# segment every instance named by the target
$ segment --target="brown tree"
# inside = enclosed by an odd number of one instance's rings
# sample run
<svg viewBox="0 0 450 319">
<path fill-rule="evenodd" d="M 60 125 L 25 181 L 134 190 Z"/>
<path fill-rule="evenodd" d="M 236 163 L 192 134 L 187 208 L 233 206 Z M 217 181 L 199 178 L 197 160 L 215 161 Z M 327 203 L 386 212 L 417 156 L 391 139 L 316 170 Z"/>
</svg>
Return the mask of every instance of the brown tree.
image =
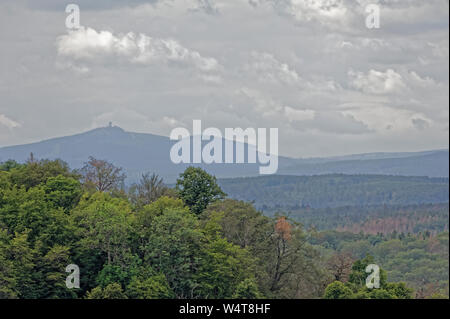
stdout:
<svg viewBox="0 0 450 319">
<path fill-rule="evenodd" d="M 122 168 L 119 168 L 108 162 L 104 160 L 99 160 L 89 156 L 89 160 L 81 170 L 82 179 L 81 179 L 86 188 L 91 189 L 95 189 L 96 191 L 105 192 L 111 191 L 115 189 L 119 189 L 123 183 L 126 177 L 126 175 L 122 172 Z"/>
<path fill-rule="evenodd" d="M 328 260 L 326 265 L 328 270 L 330 271 L 333 276 L 335 281 L 339 281 L 344 282 L 348 281 L 352 268 L 354 261 L 350 253 L 336 253 Z"/>
</svg>

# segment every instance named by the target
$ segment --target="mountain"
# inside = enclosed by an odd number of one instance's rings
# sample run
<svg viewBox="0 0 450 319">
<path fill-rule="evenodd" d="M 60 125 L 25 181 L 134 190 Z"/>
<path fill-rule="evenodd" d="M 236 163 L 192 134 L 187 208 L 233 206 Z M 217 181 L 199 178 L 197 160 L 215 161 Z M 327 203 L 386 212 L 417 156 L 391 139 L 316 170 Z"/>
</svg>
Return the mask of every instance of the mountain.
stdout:
<svg viewBox="0 0 450 319">
<path fill-rule="evenodd" d="M 142 172 L 155 172 L 161 176 L 169 183 L 173 183 L 177 177 L 189 164 L 174 165 L 169 158 L 170 150 L 174 142 L 167 137 L 150 134 L 127 132 L 117 126 L 109 126 L 70 136 L 51 139 L 36 143 L 0 148 L 0 162 L 12 159 L 21 162 L 25 161 L 32 152 L 36 158 L 54 159 L 58 158 L 67 162 L 71 167 L 81 168 L 90 155 L 100 159 L 105 159 L 126 170 L 129 182 L 137 180 Z M 365 154 L 326 158 L 297 159 L 285 157 L 280 157 L 278 174 L 289 175 L 314 175 L 342 173 L 347 174 L 371 174 L 417 176 L 448 177 L 449 173 L 448 165 L 449 155 L 448 149 L 434 151 L 411 153 L 381 153 Z M 259 175 L 259 164 L 219 164 L 205 165 L 198 165 L 220 178 L 231 177 L 250 177 Z"/>
<path fill-rule="evenodd" d="M 295 163 L 280 168 L 279 173 L 286 175 L 308 175 L 331 174 L 337 173 L 346 174 L 364 174 L 387 175 L 418 176 L 441 177 L 449 177 L 449 154 L 448 150 L 437 150 L 433 151 L 412 153 L 380 153 L 356 155 L 333 159 L 303 160 L 299 160 Z"/>
</svg>

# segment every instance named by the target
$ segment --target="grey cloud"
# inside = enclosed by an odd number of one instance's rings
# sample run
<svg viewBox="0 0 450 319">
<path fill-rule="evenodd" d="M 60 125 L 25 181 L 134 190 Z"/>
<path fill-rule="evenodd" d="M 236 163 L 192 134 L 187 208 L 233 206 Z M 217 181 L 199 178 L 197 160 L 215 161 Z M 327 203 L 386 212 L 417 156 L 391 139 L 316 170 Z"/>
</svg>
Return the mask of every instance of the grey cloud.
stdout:
<svg viewBox="0 0 450 319">
<path fill-rule="evenodd" d="M 99 0 L 95 1 L 89 0 L 75 0 L 71 2 L 65 2 L 58 0 L 38 0 L 40 1 L 32 0 L 13 0 L 23 4 L 31 8 L 31 9 L 40 10 L 63 11 L 68 3 L 73 3 L 79 5 L 81 10 L 100 10 L 118 8 L 116 7 L 134 6 L 142 4 L 154 4 L 161 0 Z"/>
<path fill-rule="evenodd" d="M 82 24 L 99 34 L 102 29 L 110 40 L 106 46 L 66 42 L 60 39 L 74 40 L 64 28 L 66 14 L 57 1 L 26 1 L 27 7 L 12 1 L 0 3 L 0 20 L 6 27 L 0 28 L 1 46 L 0 57 L 0 114 L 14 122 L 0 123 L 0 145 L 17 144 L 77 133 L 112 121 L 127 130 L 168 135 L 175 126 L 190 126 L 193 119 L 201 119 L 206 127 L 279 127 L 280 153 L 293 156 L 316 156 L 379 151 L 416 150 L 448 147 L 448 22 L 448 1 L 382 1 L 382 29 L 370 31 L 364 27 L 363 1 L 336 1 L 337 8 L 344 6 L 350 10 L 342 20 L 327 17 L 325 8 L 308 9 L 294 15 L 287 12 L 295 1 L 252 0 L 253 5 L 246 0 L 182 1 L 172 0 L 146 5 L 141 1 L 79 1 L 82 11 Z M 140 33 L 151 43 L 141 52 L 138 46 Z"/>
<path fill-rule="evenodd" d="M 418 130 L 422 130 L 426 129 L 429 125 L 430 124 L 426 121 L 422 119 L 418 118 L 415 118 L 411 120 L 413 124 Z"/>
</svg>

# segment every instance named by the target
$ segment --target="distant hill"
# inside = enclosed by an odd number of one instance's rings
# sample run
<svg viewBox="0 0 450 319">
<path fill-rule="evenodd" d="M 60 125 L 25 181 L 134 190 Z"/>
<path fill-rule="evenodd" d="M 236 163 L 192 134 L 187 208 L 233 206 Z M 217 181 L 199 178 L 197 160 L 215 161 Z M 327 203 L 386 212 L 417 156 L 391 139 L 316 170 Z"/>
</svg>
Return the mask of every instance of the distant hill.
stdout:
<svg viewBox="0 0 450 319">
<path fill-rule="evenodd" d="M 291 175 L 311 175 L 341 173 L 344 174 L 364 174 L 387 175 L 419 176 L 440 177 L 449 177 L 449 152 L 445 150 L 413 153 L 384 153 L 360 155 L 356 155 L 334 159 L 321 159 L 314 162 L 310 160 L 298 160 L 297 163 L 282 167 L 279 171 L 280 174 Z"/>
<path fill-rule="evenodd" d="M 433 203 L 449 203 L 449 178 L 410 177 L 400 176 L 370 175 L 348 175 L 334 174 L 332 175 L 308 176 L 267 176 L 247 178 L 220 179 L 219 184 L 229 197 L 239 200 L 253 202 L 256 208 L 260 209 L 269 214 L 278 210 L 287 211 L 296 211 L 305 208 L 332 208 L 348 206 L 357 206 L 361 207 L 379 205 L 407 205 Z"/>
<path fill-rule="evenodd" d="M 189 165 L 176 165 L 171 162 L 169 156 L 169 151 L 174 142 L 170 141 L 168 137 L 149 134 L 127 132 L 118 127 L 112 126 L 96 129 L 76 135 L 51 139 L 36 143 L 0 148 L 0 162 L 12 159 L 22 162 L 26 160 L 32 152 L 36 158 L 61 159 L 67 162 L 71 167 L 80 168 L 87 161 L 89 156 L 108 160 L 125 169 L 128 176 L 128 183 L 137 180 L 140 174 L 148 171 L 157 173 L 169 183 L 173 183 L 178 175 Z M 450 156 L 448 150 L 433 151 L 413 153 L 377 153 L 325 158 L 299 159 L 280 157 L 278 174 L 289 175 L 313 175 L 343 173 L 348 174 L 381 174 L 413 176 L 448 177 L 449 173 L 448 161 Z M 220 178 L 229 177 L 247 177 L 258 176 L 259 164 L 214 164 L 212 165 L 198 165 Z"/>
</svg>

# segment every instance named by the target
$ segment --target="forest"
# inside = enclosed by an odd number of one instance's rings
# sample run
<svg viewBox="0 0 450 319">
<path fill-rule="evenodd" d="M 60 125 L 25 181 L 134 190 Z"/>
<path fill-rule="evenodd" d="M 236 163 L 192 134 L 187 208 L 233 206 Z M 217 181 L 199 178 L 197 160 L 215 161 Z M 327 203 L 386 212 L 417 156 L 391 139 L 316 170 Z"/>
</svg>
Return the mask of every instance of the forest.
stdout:
<svg viewBox="0 0 450 319">
<path fill-rule="evenodd" d="M 281 175 L 220 179 L 219 184 L 225 192 L 235 199 L 253 202 L 257 209 L 261 209 L 267 214 L 271 214 L 279 210 L 296 210 L 304 208 L 335 208 L 349 206 L 357 206 L 361 207 L 387 205 L 393 206 L 435 203 L 449 203 L 449 178 L 438 178 L 407 176 L 326 174 L 311 176 L 289 176 Z"/>
<path fill-rule="evenodd" d="M 434 235 L 444 232 L 449 230 L 449 203 L 428 203 L 430 204 L 408 205 L 389 205 L 367 206 L 349 206 L 333 208 L 304 208 L 291 210 L 287 210 L 289 216 L 294 219 L 301 222 L 305 227 L 320 230 L 333 230 L 346 231 L 354 233 L 379 234 L 389 234 L 393 233 L 416 234 L 429 232 Z"/>
<path fill-rule="evenodd" d="M 448 298 L 448 231 L 436 228 L 409 232 L 363 233 L 364 227 L 356 234 L 353 229 L 327 230 L 302 225 L 301 218 L 280 211 L 267 217 L 251 203 L 228 198 L 215 178 L 200 168 L 188 167 L 179 177 L 174 187 L 168 187 L 157 174 L 144 174 L 139 182 L 130 186 L 125 185 L 126 176 L 122 169 L 104 160 L 90 158 L 82 169 L 74 170 L 60 160 L 37 160 L 31 155 L 26 164 L 9 161 L 0 164 L 0 298 L 105 299 L 187 299 L 194 298 L 217 299 L 293 299 L 316 298 L 339 299 L 383 299 Z M 366 267 L 372 263 L 380 266 L 380 287 L 372 290 L 366 286 Z M 80 267 L 80 288 L 69 289 L 66 285 L 66 268 L 70 263 Z"/>
</svg>

